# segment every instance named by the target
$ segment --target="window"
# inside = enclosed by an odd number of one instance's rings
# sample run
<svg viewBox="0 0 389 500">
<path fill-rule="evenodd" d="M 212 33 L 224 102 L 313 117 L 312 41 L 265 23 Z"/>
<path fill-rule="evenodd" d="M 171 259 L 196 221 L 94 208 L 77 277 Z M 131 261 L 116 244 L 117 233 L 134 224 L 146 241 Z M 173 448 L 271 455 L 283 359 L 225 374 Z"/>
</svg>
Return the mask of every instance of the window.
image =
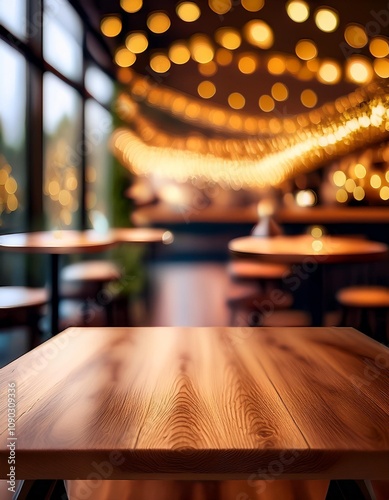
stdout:
<svg viewBox="0 0 389 500">
<path fill-rule="evenodd" d="M 0 0 L 0 23 L 2 24 L 10 31 L 15 35 L 24 40 L 26 36 L 26 0 L 11 0 L 13 1 Z"/>
</svg>

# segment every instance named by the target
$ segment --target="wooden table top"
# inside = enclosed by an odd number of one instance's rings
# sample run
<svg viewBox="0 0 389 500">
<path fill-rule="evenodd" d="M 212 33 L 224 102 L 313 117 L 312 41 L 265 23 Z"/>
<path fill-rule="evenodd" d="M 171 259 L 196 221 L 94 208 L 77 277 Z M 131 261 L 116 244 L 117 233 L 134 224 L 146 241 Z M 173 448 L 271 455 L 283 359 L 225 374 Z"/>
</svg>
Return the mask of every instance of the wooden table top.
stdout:
<svg viewBox="0 0 389 500">
<path fill-rule="evenodd" d="M 315 258 L 319 263 L 350 262 L 357 262 L 375 260 L 382 258 L 386 258 L 388 254 L 388 248 L 385 244 L 368 240 L 361 238 L 341 237 L 335 236 L 322 236 L 319 240 L 309 235 L 299 235 L 295 236 L 281 235 L 272 237 L 256 237 L 250 236 L 238 238 L 231 240 L 228 246 L 231 253 L 237 256 L 254 257 L 274 262 L 291 263 L 298 263 L 308 258 Z"/>
<path fill-rule="evenodd" d="M 112 246 L 116 243 L 111 234 L 100 233 L 92 230 L 83 231 L 69 230 L 58 230 L 54 231 L 43 231 L 27 233 L 17 233 L 0 236 L 0 249 L 18 252 L 43 253 L 54 254 L 64 254 L 84 252 L 86 253 L 102 251 Z"/>
<path fill-rule="evenodd" d="M 9 383 L 15 382 L 17 413 L 16 477 L 27 479 L 42 478 L 86 479 L 99 465 L 109 471 L 109 479 L 223 479 L 254 478 L 266 472 L 276 479 L 359 478 L 382 479 L 389 477 L 389 349 L 350 328 L 203 328 L 161 327 L 157 328 L 70 328 L 0 370 L 0 385 L 5 389 Z M 0 403 L 0 474 L 4 479 L 8 469 L 6 400 L 3 396 Z"/>
<path fill-rule="evenodd" d="M 173 242 L 173 234 L 165 229 L 153 228 L 110 228 L 110 233 L 115 241 L 119 243 L 160 243 L 169 244 Z"/>
</svg>

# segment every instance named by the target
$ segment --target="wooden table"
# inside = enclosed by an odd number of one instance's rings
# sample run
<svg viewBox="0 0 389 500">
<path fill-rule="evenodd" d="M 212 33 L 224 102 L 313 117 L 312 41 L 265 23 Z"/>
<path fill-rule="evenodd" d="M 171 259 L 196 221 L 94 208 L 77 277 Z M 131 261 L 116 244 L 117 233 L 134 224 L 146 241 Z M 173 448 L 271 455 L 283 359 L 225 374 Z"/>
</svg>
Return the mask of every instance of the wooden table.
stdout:
<svg viewBox="0 0 389 500">
<path fill-rule="evenodd" d="M 112 228 L 108 231 L 103 233 L 90 230 L 86 231 L 62 230 L 12 234 L 0 236 L 0 250 L 29 253 L 41 253 L 50 255 L 50 293 L 51 315 L 50 325 L 52 335 L 59 332 L 59 255 L 63 254 L 88 253 L 103 251 L 119 243 L 155 243 L 160 242 L 168 244 L 174 240 L 171 232 L 162 229 L 144 228 Z"/>
<path fill-rule="evenodd" d="M 389 475 L 389 349 L 351 328 L 199 328 L 161 327 L 157 328 L 70 328 L 0 370 L 0 386 L 4 388 L 14 382 L 16 390 L 16 477 L 20 479 L 91 479 L 97 468 L 110 473 L 103 479 L 262 479 L 266 473 L 269 479 L 387 479 Z M 0 408 L 0 477 L 6 479 L 9 436 L 7 428 L 6 400 L 3 396 Z"/>
<path fill-rule="evenodd" d="M 262 261 L 287 264 L 300 264 L 292 268 L 292 272 L 287 277 L 288 282 L 294 287 L 298 287 L 302 280 L 309 278 L 313 285 L 313 290 L 311 307 L 312 321 L 315 326 L 322 326 L 324 313 L 323 298 L 323 264 L 340 263 L 365 262 L 388 258 L 388 248 L 385 244 L 360 238 L 325 236 L 316 239 L 309 235 L 292 236 L 282 235 L 271 237 L 256 237 L 250 236 L 233 239 L 228 246 L 231 253 L 236 256 L 256 258 Z"/>
</svg>

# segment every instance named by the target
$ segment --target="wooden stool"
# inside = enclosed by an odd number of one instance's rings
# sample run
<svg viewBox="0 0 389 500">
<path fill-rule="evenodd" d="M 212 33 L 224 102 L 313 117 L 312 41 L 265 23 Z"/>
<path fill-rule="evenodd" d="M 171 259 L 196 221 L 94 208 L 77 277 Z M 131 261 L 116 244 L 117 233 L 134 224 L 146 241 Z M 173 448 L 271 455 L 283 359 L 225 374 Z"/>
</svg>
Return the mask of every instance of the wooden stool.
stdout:
<svg viewBox="0 0 389 500">
<path fill-rule="evenodd" d="M 367 334 L 378 340 L 384 341 L 384 330 L 386 333 L 386 340 L 389 340 L 389 287 L 365 285 L 344 288 L 338 291 L 336 297 L 343 310 L 343 314 L 341 326 L 353 326 L 360 329 Z M 379 324 L 381 318 L 384 323 L 383 331 L 380 331 Z"/>
<path fill-rule="evenodd" d="M 64 267 L 61 273 L 61 298 L 83 301 L 83 323 L 88 325 L 90 316 L 90 309 L 100 310 L 105 309 L 107 325 L 113 325 L 113 303 L 114 295 L 111 290 L 105 292 L 104 287 L 108 284 L 119 280 L 122 275 L 120 270 L 116 264 L 110 261 L 96 260 L 92 260 L 68 265 Z"/>
<path fill-rule="evenodd" d="M 20 286 L 2 286 L 0 289 L 0 318 L 2 327 L 28 326 L 30 333 L 30 348 L 35 347 L 39 342 L 41 332 L 38 327 L 38 321 L 41 315 L 41 308 L 47 303 L 48 299 L 47 291 L 43 288 L 31 288 Z"/>
<path fill-rule="evenodd" d="M 230 326 L 259 326 L 263 324 L 263 318 L 273 314 L 275 310 L 289 308 L 293 302 L 293 298 L 291 294 L 278 289 L 274 289 L 267 293 L 258 293 L 250 294 L 238 297 L 234 297 L 227 299 L 227 305 L 230 311 Z"/>
<path fill-rule="evenodd" d="M 234 281 L 253 281 L 257 282 L 264 287 L 265 290 L 273 288 L 277 286 L 281 280 L 287 276 L 290 270 L 289 266 L 281 264 L 266 263 L 245 259 L 237 259 L 231 261 L 228 265 L 227 272 Z"/>
</svg>

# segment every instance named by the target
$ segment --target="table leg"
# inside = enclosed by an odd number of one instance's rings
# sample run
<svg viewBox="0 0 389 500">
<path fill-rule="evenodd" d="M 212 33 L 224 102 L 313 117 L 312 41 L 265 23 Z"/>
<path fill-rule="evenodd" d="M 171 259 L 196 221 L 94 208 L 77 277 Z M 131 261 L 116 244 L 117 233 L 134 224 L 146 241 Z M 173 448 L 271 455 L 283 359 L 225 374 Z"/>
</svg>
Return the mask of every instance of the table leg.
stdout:
<svg viewBox="0 0 389 500">
<path fill-rule="evenodd" d="M 50 254 L 50 302 L 51 306 L 50 317 L 50 327 L 51 335 L 53 336 L 59 333 L 59 254 Z"/>
<path fill-rule="evenodd" d="M 324 292 L 323 288 L 324 284 L 324 271 L 322 265 L 318 265 L 317 269 L 313 272 L 310 278 L 311 293 L 310 294 L 310 309 L 312 316 L 312 326 L 323 326 L 325 305 L 324 307 Z"/>
</svg>

